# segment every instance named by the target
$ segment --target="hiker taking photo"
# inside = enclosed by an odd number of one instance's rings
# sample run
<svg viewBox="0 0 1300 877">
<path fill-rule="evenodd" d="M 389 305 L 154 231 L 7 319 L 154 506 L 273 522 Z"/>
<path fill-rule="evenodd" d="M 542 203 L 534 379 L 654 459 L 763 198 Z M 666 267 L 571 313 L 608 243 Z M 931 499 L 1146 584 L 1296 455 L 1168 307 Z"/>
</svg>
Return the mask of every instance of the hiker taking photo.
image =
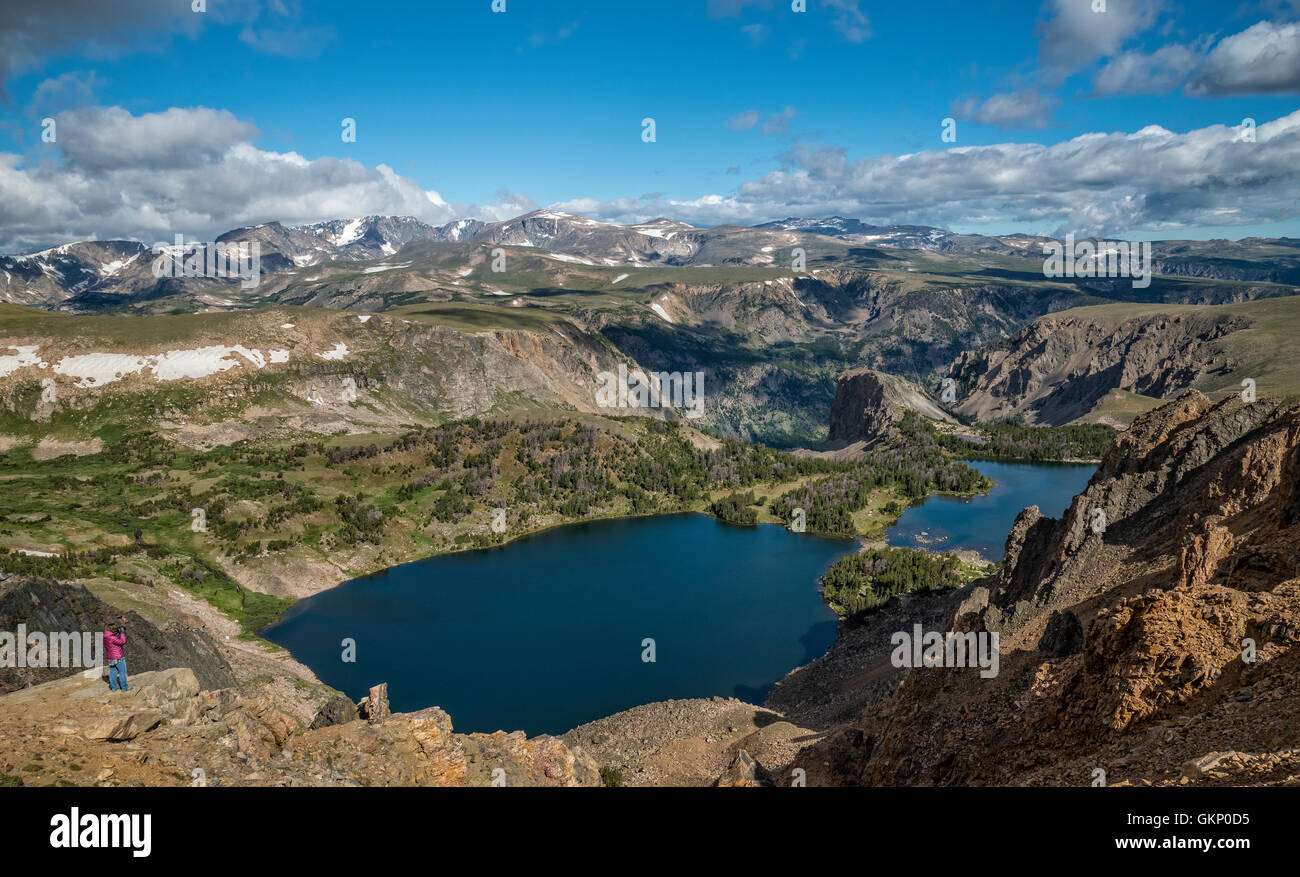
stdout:
<svg viewBox="0 0 1300 877">
<path fill-rule="evenodd" d="M 116 633 L 113 629 L 113 619 L 107 618 L 103 637 L 104 655 L 109 667 L 109 685 L 111 691 L 129 691 L 126 666 L 123 650 L 126 640 L 126 618 L 123 614 L 116 619 Z"/>
</svg>

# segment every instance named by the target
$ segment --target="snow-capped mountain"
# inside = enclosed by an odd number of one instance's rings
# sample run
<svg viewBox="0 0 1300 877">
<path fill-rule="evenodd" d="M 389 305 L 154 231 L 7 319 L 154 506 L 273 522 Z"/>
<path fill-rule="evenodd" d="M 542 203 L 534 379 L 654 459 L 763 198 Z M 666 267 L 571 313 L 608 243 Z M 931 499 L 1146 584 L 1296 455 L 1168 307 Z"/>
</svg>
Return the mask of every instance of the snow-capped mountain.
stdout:
<svg viewBox="0 0 1300 877">
<path fill-rule="evenodd" d="M 939 228 L 904 225 L 876 226 L 846 217 L 790 218 L 755 226 L 725 225 L 701 229 L 666 217 L 631 225 L 619 225 L 543 208 L 508 220 L 489 222 L 465 218 L 436 227 L 413 217 L 365 216 L 293 226 L 274 221 L 228 231 L 217 238 L 217 243 L 256 242 L 259 246 L 262 283 L 235 296 L 235 278 L 153 277 L 151 246 L 133 241 L 87 241 L 65 244 L 31 254 L 0 256 L 0 301 L 61 310 L 82 311 L 185 294 L 204 307 L 248 306 L 291 285 L 309 284 L 301 301 L 334 301 L 341 290 L 363 299 L 381 290 L 417 293 L 460 286 L 485 256 L 478 248 L 525 248 L 563 272 L 565 267 L 772 267 L 788 264 L 796 247 L 810 257 L 842 261 L 852 248 L 869 269 L 874 248 L 925 250 L 979 259 L 988 254 L 1041 260 L 1045 238 L 1024 234 L 992 236 L 962 234 Z M 1268 242 L 1218 242 L 1247 260 L 1259 256 L 1264 263 L 1244 272 L 1186 242 L 1168 241 L 1154 244 L 1158 272 L 1212 278 L 1291 282 L 1297 273 L 1294 246 L 1277 247 Z M 403 249 L 419 241 L 445 245 L 439 250 L 423 249 L 403 258 Z M 356 281 L 357 271 L 332 272 L 330 265 L 356 263 L 363 282 Z M 331 287 L 323 292 L 309 285 L 316 282 Z"/>
<path fill-rule="evenodd" d="M 698 251 L 703 231 L 682 223 L 664 219 L 636 226 L 622 226 L 552 210 L 539 210 L 508 220 L 486 224 L 464 239 L 483 244 L 540 248 L 562 256 L 578 258 L 597 264 L 681 264 Z"/>
<path fill-rule="evenodd" d="M 294 228 L 291 230 L 308 232 L 338 250 L 341 256 L 353 259 L 369 259 L 392 255 L 413 240 L 447 240 L 440 230 L 414 217 L 365 216 L 346 220 L 338 219 Z"/>
<path fill-rule="evenodd" d="M 151 260 L 149 247 L 134 241 L 86 241 L 67 244 L 35 253 L 0 257 L 0 300 L 43 307 L 48 302 L 62 300 L 106 284 L 126 282 L 149 269 Z"/>
<path fill-rule="evenodd" d="M 936 227 L 909 225 L 878 226 L 864 223 L 859 220 L 837 216 L 816 218 L 790 218 L 762 224 L 755 228 L 788 230 L 833 237 L 854 243 L 905 249 L 933 250 L 940 252 L 985 252 L 1020 256 L 1040 255 L 1043 238 L 1021 234 L 994 236 L 962 234 Z"/>
</svg>

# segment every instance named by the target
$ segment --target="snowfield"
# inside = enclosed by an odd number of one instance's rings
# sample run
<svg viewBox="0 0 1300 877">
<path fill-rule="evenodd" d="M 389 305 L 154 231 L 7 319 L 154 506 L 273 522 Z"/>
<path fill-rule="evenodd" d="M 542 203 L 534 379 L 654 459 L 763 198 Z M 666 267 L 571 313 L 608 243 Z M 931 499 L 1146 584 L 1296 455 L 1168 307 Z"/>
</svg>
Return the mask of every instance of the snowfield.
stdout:
<svg viewBox="0 0 1300 877">
<path fill-rule="evenodd" d="M 269 363 L 288 363 L 291 351 L 284 349 L 269 350 L 265 356 L 262 351 L 237 345 L 216 345 L 190 349 L 178 349 L 152 355 L 97 352 L 64 356 L 52 365 L 37 355 L 38 346 L 7 347 L 17 354 L 0 354 L 0 377 L 5 377 L 21 369 L 33 366 L 43 369 L 51 368 L 54 372 L 74 379 L 76 387 L 89 388 L 104 386 L 134 374 L 151 372 L 159 382 L 201 378 L 245 365 L 261 369 Z M 342 359 L 347 352 L 346 346 L 338 343 L 334 350 L 320 355 L 328 359 Z"/>
<path fill-rule="evenodd" d="M 77 378 L 77 386 L 84 388 L 98 386 L 116 381 L 127 375 L 140 372 L 149 364 L 144 357 L 126 354 L 104 353 L 93 353 L 66 357 L 54 365 L 54 372 Z"/>
<path fill-rule="evenodd" d="M 171 381 L 206 377 L 241 365 L 245 361 L 260 369 L 266 366 L 266 359 L 260 351 L 240 346 L 215 345 L 193 349 L 170 350 L 158 355 L 141 355 L 110 353 L 92 353 L 64 357 L 53 366 L 54 372 L 76 378 L 78 387 L 85 388 L 101 386 L 147 370 L 151 370 L 158 381 Z"/>
<path fill-rule="evenodd" d="M 17 355 L 0 355 L 0 377 L 6 376 L 19 369 L 42 362 L 42 358 L 36 355 L 39 346 L 9 346 L 7 349 L 17 351 Z"/>
</svg>

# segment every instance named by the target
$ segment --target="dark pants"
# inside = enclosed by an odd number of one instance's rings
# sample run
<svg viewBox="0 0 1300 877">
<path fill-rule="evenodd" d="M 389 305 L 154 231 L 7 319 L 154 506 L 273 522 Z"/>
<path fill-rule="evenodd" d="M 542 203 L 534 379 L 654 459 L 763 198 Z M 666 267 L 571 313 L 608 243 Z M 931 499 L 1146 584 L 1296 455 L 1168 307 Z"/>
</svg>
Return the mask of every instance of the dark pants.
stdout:
<svg viewBox="0 0 1300 877">
<path fill-rule="evenodd" d="M 109 665 L 109 671 L 108 675 L 109 679 L 110 690 L 130 690 L 127 678 L 126 662 L 124 657 L 111 662 Z"/>
</svg>

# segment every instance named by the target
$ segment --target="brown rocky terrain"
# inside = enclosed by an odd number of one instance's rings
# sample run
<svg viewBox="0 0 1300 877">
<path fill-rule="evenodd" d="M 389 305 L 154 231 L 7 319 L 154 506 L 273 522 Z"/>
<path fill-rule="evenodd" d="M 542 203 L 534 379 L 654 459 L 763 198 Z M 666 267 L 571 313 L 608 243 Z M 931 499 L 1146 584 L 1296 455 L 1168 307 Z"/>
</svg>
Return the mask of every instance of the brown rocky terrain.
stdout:
<svg viewBox="0 0 1300 877">
<path fill-rule="evenodd" d="M 963 590 L 947 629 L 1000 633 L 1001 673 L 987 680 L 971 669 L 921 668 L 907 672 L 895 694 L 801 753 L 794 764 L 807 770 L 809 784 L 892 785 L 967 784 L 1090 785 L 1104 772 L 1106 784 L 1300 784 L 1300 695 L 1295 688 L 1300 654 L 1300 409 L 1271 400 L 1247 404 L 1235 398 L 1215 405 L 1194 390 L 1142 418 L 1118 441 L 1087 488 L 1061 520 L 1045 518 L 1034 508 L 1023 512 L 1008 540 L 1004 565 L 996 575 Z M 1094 532 L 1094 508 L 1106 511 L 1105 532 Z"/>
<path fill-rule="evenodd" d="M 132 657 L 134 691 L 110 695 L 101 679 L 76 673 L 0 695 L 1 774 L 11 783 L 192 784 L 198 776 L 213 785 L 490 785 L 600 785 L 602 769 L 619 772 L 622 785 L 789 785 L 804 775 L 808 785 L 1300 785 L 1300 500 L 1300 408 L 1274 400 L 1212 402 L 1194 390 L 1138 420 L 1117 441 L 1088 486 L 1059 520 L 1025 509 L 1008 538 L 1004 563 L 995 574 L 955 592 L 903 595 L 842 633 L 829 653 L 779 681 L 762 708 L 723 697 L 648 704 L 581 726 L 560 737 L 454 733 L 451 718 L 435 707 L 408 714 L 389 714 L 383 686 L 357 708 L 283 653 L 231 635 L 236 625 L 177 591 L 119 594 L 100 583 L 94 589 L 119 606 L 146 597 L 192 617 L 192 623 L 167 626 L 132 616 L 159 669 Z M 999 673 L 987 679 L 971 668 L 893 667 L 891 635 L 913 627 L 1000 635 Z M 105 608 L 94 595 L 73 586 L 23 580 L 6 582 L 0 602 L 16 618 L 39 601 L 46 626 L 72 624 Z M 176 659 L 184 649 L 220 658 L 200 675 Z"/>
<path fill-rule="evenodd" d="M 1232 371 L 1233 359 L 1217 342 L 1252 323 L 1245 317 L 1219 313 L 1171 313 L 1116 321 L 1082 314 L 1040 318 L 1001 344 L 960 354 L 947 371 L 958 387 L 956 412 L 987 422 L 1021 415 L 1028 423 L 1062 426 L 1087 414 L 1111 391 L 1120 390 L 1156 398 L 1171 397 L 1213 375 Z"/>
<path fill-rule="evenodd" d="M 238 638 L 239 626 L 205 603 L 175 588 L 95 581 L 92 590 L 77 584 L 10 576 L 0 586 L 0 630 L 59 631 L 97 630 L 105 613 L 128 615 L 127 657 L 131 691 L 109 692 L 104 670 L 0 668 L 0 757 L 0 784 L 49 785 L 476 785 L 600 785 L 597 763 L 553 737 L 526 738 L 523 733 L 455 734 L 450 716 L 436 707 L 398 715 L 364 702 L 361 710 L 283 652 L 259 641 Z"/>
</svg>

